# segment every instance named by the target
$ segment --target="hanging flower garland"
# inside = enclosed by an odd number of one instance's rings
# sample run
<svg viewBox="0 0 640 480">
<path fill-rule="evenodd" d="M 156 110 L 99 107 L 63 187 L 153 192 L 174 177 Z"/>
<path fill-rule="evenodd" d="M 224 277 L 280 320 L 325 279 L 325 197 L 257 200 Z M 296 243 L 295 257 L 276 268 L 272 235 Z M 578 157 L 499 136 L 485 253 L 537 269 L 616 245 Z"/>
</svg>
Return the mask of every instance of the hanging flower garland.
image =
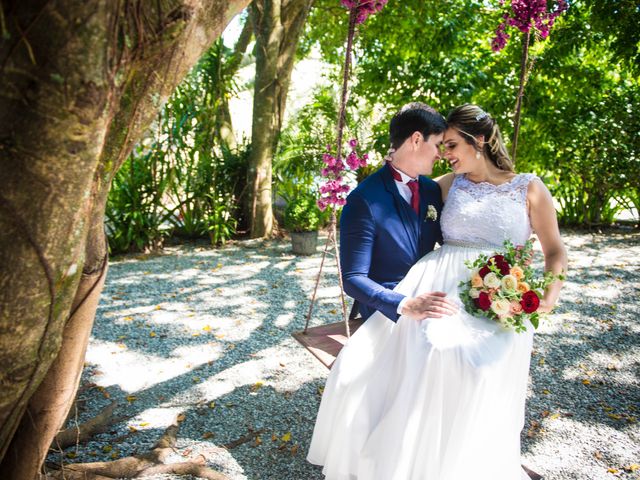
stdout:
<svg viewBox="0 0 640 480">
<path fill-rule="evenodd" d="M 532 32 L 537 32 L 541 39 L 546 39 L 558 16 L 567 10 L 569 3 L 565 0 L 556 0 L 554 9 L 549 9 L 547 0 L 511 0 L 507 8 L 505 0 L 499 0 L 500 5 L 506 10 L 502 16 L 502 21 L 497 28 L 491 43 L 492 50 L 497 52 L 503 49 L 511 36 L 507 32 L 507 26 L 516 28 L 523 34 L 523 42 L 521 59 L 519 85 L 514 116 L 514 130 L 511 155 L 514 164 L 516 160 L 522 102 L 526 83 L 534 63 L 529 59 L 529 49 Z"/>
<path fill-rule="evenodd" d="M 546 39 L 549 35 L 551 29 L 557 17 L 567 10 L 568 4 L 566 0 L 557 0 L 554 10 L 550 11 L 548 7 L 547 0 L 512 0 L 510 6 L 502 16 L 503 20 L 497 28 L 492 43 L 492 47 L 493 51 L 498 52 L 504 48 L 510 36 L 506 31 L 507 26 L 515 27 L 523 33 L 529 33 L 533 27 L 540 35 L 541 39 Z M 500 0 L 500 5 L 505 7 L 505 0 Z"/>
<path fill-rule="evenodd" d="M 368 154 L 360 156 L 357 151 L 357 139 L 348 140 L 351 151 L 346 158 L 346 165 L 342 158 L 342 137 L 345 124 L 345 119 L 348 79 L 351 63 L 351 54 L 356 25 L 364 23 L 369 17 L 381 11 L 386 4 L 388 0 L 341 0 L 341 4 L 350 10 L 350 17 L 345 60 L 340 110 L 337 131 L 337 155 L 331 155 L 332 146 L 327 144 L 327 152 L 323 156 L 324 167 L 321 172 L 322 176 L 326 178 L 325 183 L 320 186 L 320 196 L 317 201 L 318 207 L 324 211 L 328 206 L 334 209 L 346 205 L 346 196 L 350 189 L 349 185 L 344 183 L 344 175 L 348 167 L 352 172 L 367 165 Z"/>
</svg>

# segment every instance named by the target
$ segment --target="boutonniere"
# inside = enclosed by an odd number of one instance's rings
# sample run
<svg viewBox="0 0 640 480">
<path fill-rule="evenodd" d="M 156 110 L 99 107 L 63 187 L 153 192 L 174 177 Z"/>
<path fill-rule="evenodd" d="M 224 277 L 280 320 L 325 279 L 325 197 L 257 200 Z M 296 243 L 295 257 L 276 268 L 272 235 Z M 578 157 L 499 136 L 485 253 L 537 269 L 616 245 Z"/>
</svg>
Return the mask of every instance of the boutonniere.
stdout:
<svg viewBox="0 0 640 480">
<path fill-rule="evenodd" d="M 425 217 L 425 221 L 429 220 L 434 221 L 436 221 L 438 217 L 438 213 L 437 210 L 434 205 L 428 205 L 427 212 Z"/>
</svg>

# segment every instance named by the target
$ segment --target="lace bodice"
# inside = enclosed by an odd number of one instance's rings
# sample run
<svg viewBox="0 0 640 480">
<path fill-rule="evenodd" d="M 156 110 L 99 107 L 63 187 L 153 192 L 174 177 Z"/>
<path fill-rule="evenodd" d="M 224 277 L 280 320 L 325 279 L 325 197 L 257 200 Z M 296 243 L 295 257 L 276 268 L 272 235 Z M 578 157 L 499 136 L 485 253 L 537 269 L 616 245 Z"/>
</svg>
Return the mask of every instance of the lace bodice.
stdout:
<svg viewBox="0 0 640 480">
<path fill-rule="evenodd" d="M 475 183 L 467 179 L 465 175 L 457 175 L 451 185 L 441 217 L 441 225 L 444 241 L 456 241 L 477 244 L 488 244 L 500 246 L 508 239 L 517 244 L 522 244 L 528 239 L 532 232 L 526 204 L 527 189 L 530 181 L 537 177 L 532 174 L 518 174 L 509 182 L 497 186 L 486 182 Z"/>
</svg>

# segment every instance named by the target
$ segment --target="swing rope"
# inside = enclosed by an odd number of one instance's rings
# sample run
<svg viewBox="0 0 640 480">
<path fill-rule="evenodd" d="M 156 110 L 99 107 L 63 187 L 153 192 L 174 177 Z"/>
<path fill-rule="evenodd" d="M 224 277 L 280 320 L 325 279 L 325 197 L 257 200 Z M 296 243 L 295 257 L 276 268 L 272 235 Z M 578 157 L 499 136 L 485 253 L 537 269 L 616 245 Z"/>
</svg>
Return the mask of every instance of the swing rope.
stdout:
<svg viewBox="0 0 640 480">
<path fill-rule="evenodd" d="M 345 324 L 346 337 L 350 338 L 350 331 L 349 320 L 347 313 L 346 301 L 344 291 L 337 238 L 337 220 L 335 207 L 331 207 L 331 218 L 329 228 L 329 232 L 322 257 L 320 267 L 317 275 L 314 289 L 309 308 L 303 333 L 306 334 L 312 314 L 317 295 L 317 291 L 322 273 L 325 259 L 331 245 L 335 256 L 340 289 L 340 296 L 343 319 Z M 358 14 L 357 8 L 351 8 L 350 11 L 346 50 L 343 68 L 343 78 L 338 119 L 337 132 L 337 160 L 341 161 L 343 132 L 346 122 L 346 107 L 348 95 L 348 88 L 351 66 L 351 58 L 353 47 L 353 42 L 356 30 Z"/>
</svg>

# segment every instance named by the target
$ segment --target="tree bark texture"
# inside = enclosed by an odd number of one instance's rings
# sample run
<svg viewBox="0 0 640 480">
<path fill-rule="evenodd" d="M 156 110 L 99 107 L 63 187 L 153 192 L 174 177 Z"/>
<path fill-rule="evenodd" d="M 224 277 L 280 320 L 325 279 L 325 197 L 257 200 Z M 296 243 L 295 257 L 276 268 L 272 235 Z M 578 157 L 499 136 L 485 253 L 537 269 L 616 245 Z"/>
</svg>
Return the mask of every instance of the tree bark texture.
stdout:
<svg viewBox="0 0 640 480">
<path fill-rule="evenodd" d="M 254 0 L 250 7 L 250 16 L 256 40 L 256 71 L 253 110 L 252 133 L 252 145 L 249 160 L 248 183 L 249 187 L 248 209 L 252 239 L 271 235 L 273 227 L 272 196 L 272 162 L 282 125 L 286 102 L 298 41 L 313 0 Z"/>
<path fill-rule="evenodd" d="M 74 397 L 102 283 L 107 254 L 103 225 L 106 198 L 113 176 L 170 93 L 236 13 L 246 6 L 249 0 L 115 0 L 108 2 L 93 0 L 1 0 L 3 22 L 0 28 L 0 212 L 0 475 L 2 479 L 32 479 L 38 472 L 47 448 L 63 421 Z M 17 462 L 25 467 L 16 470 L 16 459 L 27 452 L 26 445 L 37 451 L 34 456 Z"/>
</svg>

